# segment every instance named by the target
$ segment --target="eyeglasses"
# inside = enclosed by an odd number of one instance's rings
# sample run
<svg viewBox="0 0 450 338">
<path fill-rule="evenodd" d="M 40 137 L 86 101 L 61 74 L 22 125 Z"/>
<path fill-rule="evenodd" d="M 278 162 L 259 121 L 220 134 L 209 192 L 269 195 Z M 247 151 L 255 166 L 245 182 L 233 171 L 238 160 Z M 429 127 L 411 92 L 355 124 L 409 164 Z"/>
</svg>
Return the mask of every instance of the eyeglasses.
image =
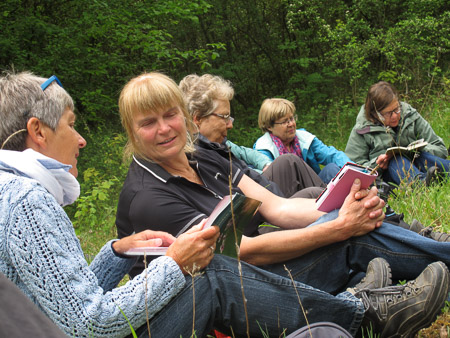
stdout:
<svg viewBox="0 0 450 338">
<path fill-rule="evenodd" d="M 388 112 L 380 113 L 382 116 L 386 118 L 387 117 L 391 118 L 394 113 L 396 114 L 400 114 L 401 112 L 401 105 L 399 104 L 397 108 L 393 110 Z"/>
<path fill-rule="evenodd" d="M 227 115 L 212 113 L 211 115 L 217 116 L 223 119 L 227 122 L 231 121 L 232 123 L 234 122 L 234 118 L 229 115 L 231 114 L 225 114 Z"/>
<path fill-rule="evenodd" d="M 41 88 L 44 92 L 50 84 L 54 81 L 56 81 L 56 82 L 59 86 L 63 88 L 63 87 L 59 79 L 54 75 L 53 75 L 45 81 L 41 86 Z"/>
<path fill-rule="evenodd" d="M 273 124 L 278 124 L 283 126 L 287 126 L 290 122 L 295 122 L 299 119 L 298 118 L 295 114 L 295 116 L 293 116 L 281 122 L 273 122 Z"/>
</svg>

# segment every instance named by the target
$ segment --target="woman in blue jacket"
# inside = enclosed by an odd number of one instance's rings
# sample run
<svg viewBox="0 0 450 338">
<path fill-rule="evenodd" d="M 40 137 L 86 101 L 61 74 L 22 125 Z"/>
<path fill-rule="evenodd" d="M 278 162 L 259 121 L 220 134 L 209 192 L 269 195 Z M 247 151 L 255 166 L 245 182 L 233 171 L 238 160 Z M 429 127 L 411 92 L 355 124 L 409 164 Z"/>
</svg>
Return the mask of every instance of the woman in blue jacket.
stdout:
<svg viewBox="0 0 450 338">
<path fill-rule="evenodd" d="M 327 184 L 337 173 L 344 164 L 348 162 L 352 162 L 345 153 L 336 149 L 335 147 L 326 145 L 315 136 L 304 129 L 296 129 L 297 116 L 295 114 L 296 109 L 294 104 L 290 100 L 275 98 L 264 100 L 259 111 L 258 124 L 260 128 L 265 134 L 256 141 L 254 148 L 266 155 L 272 160 L 283 154 L 292 153 L 297 155 L 303 159 L 319 176 Z M 319 164 L 325 165 L 321 170 Z"/>
</svg>

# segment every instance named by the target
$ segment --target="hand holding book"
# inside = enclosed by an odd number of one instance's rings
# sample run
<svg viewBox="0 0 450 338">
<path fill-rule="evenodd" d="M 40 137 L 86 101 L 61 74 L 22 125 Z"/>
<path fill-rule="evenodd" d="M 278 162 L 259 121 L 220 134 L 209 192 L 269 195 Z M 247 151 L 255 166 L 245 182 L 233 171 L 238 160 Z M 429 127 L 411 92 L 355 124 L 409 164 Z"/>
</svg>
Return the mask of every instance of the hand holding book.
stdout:
<svg viewBox="0 0 450 338">
<path fill-rule="evenodd" d="M 413 153 L 419 152 L 428 145 L 428 142 L 424 141 L 424 139 L 420 139 L 410 143 L 409 145 L 405 147 L 399 146 L 391 147 L 386 150 L 385 154 L 389 156 L 402 155 L 410 155 Z"/>
<path fill-rule="evenodd" d="M 375 171 L 380 168 L 387 169 L 389 162 L 392 157 L 399 156 L 404 156 L 413 157 L 417 153 L 422 151 L 428 144 L 424 139 L 419 139 L 419 140 L 412 142 L 406 147 L 397 146 L 388 148 L 384 154 L 378 156 L 376 163 L 377 163 L 376 167 L 372 170 Z"/>
<path fill-rule="evenodd" d="M 220 235 L 217 241 L 215 252 L 233 257 L 237 256 L 235 242 L 239 245 L 245 227 L 256 213 L 260 206 L 261 202 L 245 196 L 237 193 L 231 197 L 227 194 L 217 205 L 203 226 L 202 230 L 214 225 L 219 227 L 220 231 Z M 169 247 L 142 247 L 129 250 L 124 254 L 137 256 L 148 255 L 164 255 Z M 234 216 L 235 229 L 233 225 L 233 216 Z M 236 229 L 236 236 L 233 230 Z"/>
<path fill-rule="evenodd" d="M 316 204 L 319 211 L 328 212 L 341 207 L 345 199 L 349 193 L 355 179 L 360 179 L 361 183 L 361 189 L 366 189 L 373 183 L 378 175 L 376 172 L 368 168 L 352 163 L 346 163 L 341 169 L 335 177 L 330 182 L 327 187 L 317 199 Z"/>
</svg>

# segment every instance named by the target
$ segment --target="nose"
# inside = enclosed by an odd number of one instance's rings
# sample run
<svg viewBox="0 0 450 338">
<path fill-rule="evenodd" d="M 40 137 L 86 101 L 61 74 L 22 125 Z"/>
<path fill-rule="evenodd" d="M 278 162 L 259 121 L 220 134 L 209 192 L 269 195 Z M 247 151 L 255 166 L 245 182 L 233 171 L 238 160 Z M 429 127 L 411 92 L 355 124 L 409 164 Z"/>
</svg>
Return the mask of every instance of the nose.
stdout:
<svg viewBox="0 0 450 338">
<path fill-rule="evenodd" d="M 232 129 L 233 127 L 233 120 L 231 119 L 230 118 L 227 122 L 227 129 Z"/>
<path fill-rule="evenodd" d="M 79 147 L 79 148 L 83 148 L 87 145 L 87 141 L 79 134 L 78 133 L 79 137 L 78 141 Z"/>
<path fill-rule="evenodd" d="M 169 122 L 168 124 L 164 119 L 160 119 L 162 120 L 158 121 L 158 133 L 162 133 L 163 134 L 170 130 Z"/>
</svg>

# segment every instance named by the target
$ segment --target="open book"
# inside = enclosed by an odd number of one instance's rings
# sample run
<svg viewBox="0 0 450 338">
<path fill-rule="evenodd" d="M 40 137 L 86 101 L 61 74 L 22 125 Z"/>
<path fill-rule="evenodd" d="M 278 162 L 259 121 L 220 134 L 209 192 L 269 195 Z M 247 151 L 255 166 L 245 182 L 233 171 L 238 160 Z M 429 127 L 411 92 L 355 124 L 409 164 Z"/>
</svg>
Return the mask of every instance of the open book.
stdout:
<svg viewBox="0 0 450 338">
<path fill-rule="evenodd" d="M 420 152 L 427 144 L 428 146 L 428 142 L 424 141 L 424 139 L 420 139 L 411 143 L 406 147 L 397 146 L 388 148 L 385 153 L 387 155 L 394 155 L 401 154 L 406 155 L 412 152 Z"/>
<path fill-rule="evenodd" d="M 225 196 L 217 205 L 211 214 L 204 226 L 204 228 L 215 225 L 220 228 L 220 234 L 216 244 L 216 249 L 215 253 L 222 254 L 232 257 L 237 257 L 236 242 L 239 247 L 242 236 L 245 227 L 256 213 L 260 206 L 261 202 L 238 193 L 235 193 L 232 197 L 232 202 L 229 195 Z M 232 211 L 233 209 L 236 230 L 236 238 L 234 233 L 232 215 Z M 233 208 L 231 208 L 231 203 Z"/>
<path fill-rule="evenodd" d="M 216 249 L 215 253 L 224 254 L 233 257 L 237 257 L 235 242 L 239 245 L 245 227 L 256 213 L 260 206 L 261 202 L 238 193 L 235 193 L 232 198 L 228 195 L 223 198 L 216 206 L 203 227 L 204 229 L 210 226 L 217 225 L 220 229 L 220 235 L 217 241 Z M 131 249 L 123 254 L 133 256 L 152 255 L 164 255 L 169 247 L 141 247 Z M 236 238 L 233 227 L 231 205 L 233 206 L 233 210 L 236 228 Z"/>
<path fill-rule="evenodd" d="M 372 174 L 370 169 L 359 165 L 347 162 L 341 169 L 335 177 L 328 183 L 327 187 L 316 200 L 316 205 L 319 211 L 328 212 L 341 207 L 345 199 L 349 193 L 352 185 L 355 179 L 359 178 L 361 182 L 361 189 L 366 189 L 373 183 L 378 175 L 376 171 Z"/>
</svg>

